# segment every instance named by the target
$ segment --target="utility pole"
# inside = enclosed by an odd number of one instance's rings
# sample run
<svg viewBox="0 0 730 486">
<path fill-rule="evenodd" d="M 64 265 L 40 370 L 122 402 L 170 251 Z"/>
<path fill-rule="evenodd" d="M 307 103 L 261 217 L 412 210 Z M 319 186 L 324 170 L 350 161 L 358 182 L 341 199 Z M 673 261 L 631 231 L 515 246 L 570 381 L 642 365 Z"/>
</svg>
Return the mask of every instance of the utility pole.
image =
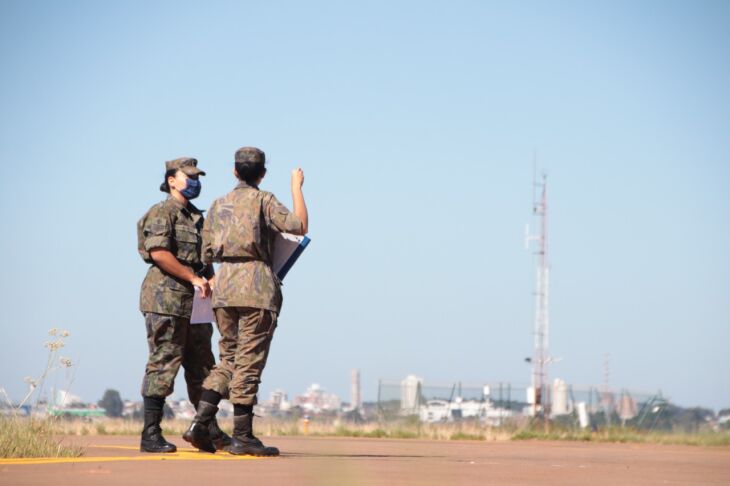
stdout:
<svg viewBox="0 0 730 486">
<path fill-rule="evenodd" d="M 528 249 L 530 241 L 536 242 L 534 254 L 537 258 L 537 265 L 535 294 L 534 337 L 534 352 L 531 360 L 532 366 L 532 384 L 534 392 L 533 415 L 542 413 L 546 432 L 548 428 L 549 406 L 550 400 L 549 393 L 548 370 L 547 366 L 551 360 L 549 353 L 549 272 L 548 245 L 548 217 L 547 176 L 543 173 L 539 182 L 536 181 L 536 173 L 533 182 L 533 215 L 539 219 L 539 234 L 531 235 L 528 228 L 525 245 Z M 539 198 L 535 197 L 538 190 L 540 193 Z"/>
</svg>

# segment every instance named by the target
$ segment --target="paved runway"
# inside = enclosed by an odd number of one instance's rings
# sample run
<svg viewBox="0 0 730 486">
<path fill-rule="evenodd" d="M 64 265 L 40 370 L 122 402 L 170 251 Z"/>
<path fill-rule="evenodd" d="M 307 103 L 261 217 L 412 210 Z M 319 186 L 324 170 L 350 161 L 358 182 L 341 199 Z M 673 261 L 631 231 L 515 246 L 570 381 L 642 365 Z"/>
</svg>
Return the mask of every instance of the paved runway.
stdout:
<svg viewBox="0 0 730 486">
<path fill-rule="evenodd" d="M 126 436 L 92 436 L 68 438 L 89 447 L 84 457 L 72 459 L 0 459 L 0 485 L 120 485 L 141 484 L 217 486 L 222 484 L 309 485 L 441 485 L 526 484 L 557 485 L 730 485 L 730 448 L 712 448 L 634 444 L 608 444 L 557 442 L 495 442 L 289 437 L 268 438 L 264 441 L 282 449 L 282 456 L 277 458 L 236 457 L 227 453 L 205 454 L 182 446 L 187 444 L 179 438 L 167 437 L 182 448 L 175 454 L 146 454 L 138 452 L 138 438 Z"/>
</svg>

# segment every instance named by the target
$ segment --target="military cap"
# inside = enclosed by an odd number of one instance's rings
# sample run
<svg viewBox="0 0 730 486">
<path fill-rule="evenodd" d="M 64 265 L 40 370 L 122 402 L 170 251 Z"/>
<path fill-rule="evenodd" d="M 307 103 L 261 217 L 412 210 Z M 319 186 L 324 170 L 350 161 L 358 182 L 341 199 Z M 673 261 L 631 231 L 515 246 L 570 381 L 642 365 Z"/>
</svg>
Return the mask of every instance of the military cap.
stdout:
<svg viewBox="0 0 730 486">
<path fill-rule="evenodd" d="M 166 171 L 177 169 L 181 170 L 186 174 L 190 176 L 199 175 L 206 175 L 206 173 L 197 167 L 197 159 L 190 157 L 183 157 L 172 160 L 165 162 Z"/>
<path fill-rule="evenodd" d="M 235 156 L 235 163 L 244 163 L 265 164 L 265 153 L 259 149 L 254 147 L 242 147 L 236 151 Z"/>
</svg>

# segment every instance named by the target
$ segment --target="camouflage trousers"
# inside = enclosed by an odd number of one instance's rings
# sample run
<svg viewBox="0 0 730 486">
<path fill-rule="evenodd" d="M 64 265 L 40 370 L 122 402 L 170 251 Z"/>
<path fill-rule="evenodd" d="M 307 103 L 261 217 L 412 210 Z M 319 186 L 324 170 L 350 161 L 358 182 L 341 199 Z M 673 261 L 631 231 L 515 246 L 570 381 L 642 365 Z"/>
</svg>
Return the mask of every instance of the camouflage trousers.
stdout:
<svg viewBox="0 0 730 486">
<path fill-rule="evenodd" d="M 152 313 L 145 313 L 145 320 L 149 350 L 149 356 L 142 385 L 142 395 L 150 397 L 166 397 L 174 391 L 174 381 L 181 365 L 185 371 L 184 375 L 190 401 L 197 407 L 202 391 L 203 382 L 215 364 L 215 359 L 211 349 L 211 340 L 213 332 L 212 324 L 190 324 L 188 318 Z"/>
<path fill-rule="evenodd" d="M 246 307 L 224 307 L 215 309 L 216 321 L 221 338 L 219 343 L 220 353 L 219 363 L 215 366 L 203 384 L 203 388 L 218 392 L 224 397 L 228 397 L 233 404 L 252 405 L 257 404 L 257 394 L 263 370 L 266 364 L 272 339 L 277 323 L 277 313 L 268 310 Z"/>
</svg>

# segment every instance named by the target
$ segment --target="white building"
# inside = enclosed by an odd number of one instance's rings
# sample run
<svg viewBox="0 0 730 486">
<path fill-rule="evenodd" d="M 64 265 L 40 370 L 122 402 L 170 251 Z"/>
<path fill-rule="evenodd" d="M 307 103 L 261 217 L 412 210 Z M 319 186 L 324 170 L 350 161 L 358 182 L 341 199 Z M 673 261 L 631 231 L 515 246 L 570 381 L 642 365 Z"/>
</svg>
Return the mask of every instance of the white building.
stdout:
<svg viewBox="0 0 730 486">
<path fill-rule="evenodd" d="M 443 400 L 430 400 L 419 407 L 419 419 L 424 422 L 434 423 L 435 422 L 448 422 L 463 419 L 477 419 L 485 422 L 491 425 L 500 425 L 504 419 L 511 418 L 516 414 L 512 411 L 507 409 L 493 407 L 491 401 L 464 400 L 460 397 L 458 397 L 450 402 Z"/>
<path fill-rule="evenodd" d="M 448 421 L 450 417 L 450 409 L 449 402 L 441 400 L 431 400 L 419 408 L 419 421 L 431 423 Z"/>
<path fill-rule="evenodd" d="M 568 386 L 562 379 L 555 379 L 552 388 L 552 403 L 550 411 L 553 417 L 572 413 L 573 409 L 572 403 L 569 399 Z"/>
<path fill-rule="evenodd" d="M 358 369 L 352 369 L 351 372 L 351 401 L 350 406 L 351 410 L 356 411 L 360 410 L 362 407 L 361 390 L 360 377 L 360 373 Z"/>
<path fill-rule="evenodd" d="M 341 406 L 341 400 L 337 395 L 328 393 L 318 384 L 312 384 L 305 393 L 294 398 L 294 405 L 301 407 L 304 410 L 311 413 L 316 413 L 339 410 Z"/>
<path fill-rule="evenodd" d="M 418 413 L 421 397 L 421 389 L 423 380 L 413 375 L 409 375 L 405 379 L 401 381 L 401 404 L 400 408 L 402 413 L 406 414 L 411 413 Z"/>
</svg>

